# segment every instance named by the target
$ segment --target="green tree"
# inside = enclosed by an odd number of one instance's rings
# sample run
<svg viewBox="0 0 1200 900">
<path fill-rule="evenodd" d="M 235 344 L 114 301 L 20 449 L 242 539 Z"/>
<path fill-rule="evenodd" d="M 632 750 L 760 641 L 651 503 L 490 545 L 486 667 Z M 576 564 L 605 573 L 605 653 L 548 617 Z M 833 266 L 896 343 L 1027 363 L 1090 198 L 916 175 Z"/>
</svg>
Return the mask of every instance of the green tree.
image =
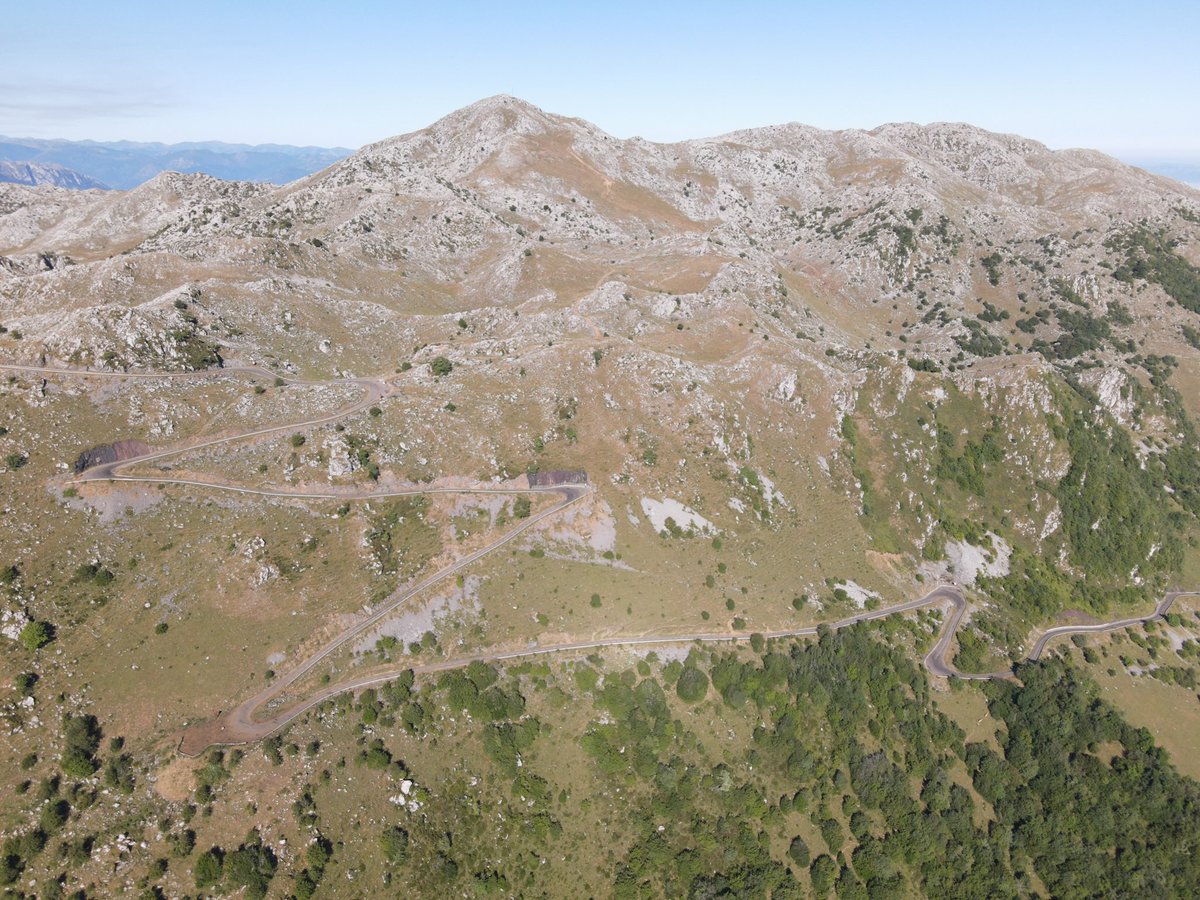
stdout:
<svg viewBox="0 0 1200 900">
<path fill-rule="evenodd" d="M 390 864 L 397 865 L 403 862 L 407 855 L 409 843 L 409 836 L 406 830 L 398 826 L 388 826 L 382 833 L 380 839 L 380 847 L 384 857 Z"/>
<path fill-rule="evenodd" d="M 224 865 L 226 879 L 234 889 L 245 888 L 245 897 L 258 900 L 266 896 L 271 881 L 277 869 L 277 860 L 272 850 L 261 842 L 256 833 L 253 841 L 243 845 L 226 857 Z"/>
<path fill-rule="evenodd" d="M 445 356 L 436 356 L 429 364 L 431 373 L 437 377 L 443 377 L 449 375 L 453 369 L 453 365 Z"/>
<path fill-rule="evenodd" d="M 810 853 L 807 843 L 799 836 L 795 836 L 789 845 L 788 854 L 795 863 L 802 868 L 807 868 L 810 863 Z"/>
<path fill-rule="evenodd" d="M 96 718 L 91 715 L 73 716 L 67 713 L 63 720 L 63 737 L 62 766 L 63 772 L 70 776 L 79 778 L 88 777 L 96 771 L 98 764 L 94 757 L 102 736 L 102 732 Z"/>
<path fill-rule="evenodd" d="M 839 872 L 838 868 L 833 859 L 827 854 L 821 854 L 813 862 L 810 868 L 810 875 L 814 896 L 823 898 L 828 895 Z"/>
<path fill-rule="evenodd" d="M 219 884 L 223 876 L 223 863 L 224 855 L 220 848 L 215 846 L 203 853 L 197 858 L 193 871 L 196 887 L 202 890 Z"/>
<path fill-rule="evenodd" d="M 676 692 L 681 699 L 688 703 L 696 703 L 704 699 L 707 693 L 709 682 L 708 676 L 697 667 L 688 665 L 682 671 L 676 684 Z"/>
</svg>

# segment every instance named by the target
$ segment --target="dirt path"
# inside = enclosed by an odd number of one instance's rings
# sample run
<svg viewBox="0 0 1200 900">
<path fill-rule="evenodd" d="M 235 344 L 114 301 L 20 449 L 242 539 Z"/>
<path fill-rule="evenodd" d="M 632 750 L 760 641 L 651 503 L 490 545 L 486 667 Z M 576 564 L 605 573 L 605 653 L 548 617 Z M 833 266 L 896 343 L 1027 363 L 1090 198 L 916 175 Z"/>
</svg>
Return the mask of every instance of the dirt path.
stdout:
<svg viewBox="0 0 1200 900">
<path fill-rule="evenodd" d="M 477 661 L 494 662 L 545 655 L 587 651 L 610 646 L 647 646 L 745 641 L 749 636 L 739 632 L 697 632 L 660 636 L 622 637 L 565 642 L 510 651 L 492 651 L 429 663 L 399 666 L 325 687 L 301 701 L 279 711 L 277 698 L 329 655 L 382 620 L 406 600 L 504 546 L 535 525 L 574 504 L 592 492 L 588 485 L 567 485 L 551 488 L 518 487 L 490 488 L 424 488 L 311 491 L 300 489 L 249 488 L 222 481 L 125 475 L 121 471 L 133 466 L 220 444 L 319 426 L 353 415 L 398 392 L 395 383 L 383 378 L 351 378 L 320 382 L 286 379 L 286 383 L 310 385 L 352 384 L 364 387 L 364 398 L 328 414 L 303 421 L 265 427 L 221 437 L 200 439 L 87 469 L 76 481 L 121 481 L 197 487 L 261 496 L 319 499 L 370 499 L 429 493 L 487 494 L 559 493 L 562 501 L 536 514 L 491 543 L 415 583 L 401 587 L 368 616 L 356 622 L 259 693 L 219 716 L 186 728 L 179 741 L 179 753 L 194 757 L 214 745 L 244 744 L 263 739 L 330 697 L 386 682 L 409 669 L 419 674 L 453 670 Z M 822 626 L 834 630 L 927 607 L 950 605 L 952 613 L 944 620 L 938 639 L 922 662 L 934 676 L 972 680 L 1014 679 L 1011 668 L 989 673 L 965 673 L 954 667 L 947 657 L 968 605 L 959 587 L 942 584 L 918 599 L 854 615 L 826 625 L 762 633 L 767 638 L 814 636 Z M 201 379 L 233 374 L 275 378 L 277 374 L 253 365 L 180 373 L 121 373 L 0 363 L 0 370 L 28 372 L 44 375 L 111 378 Z M 1089 625 L 1069 625 L 1050 628 L 1037 639 L 1027 659 L 1037 661 L 1053 639 L 1076 634 L 1105 633 L 1163 618 L 1180 596 L 1197 596 L 1197 592 L 1169 591 L 1151 614 Z M 268 710 L 273 714 L 261 719 L 256 715 Z"/>
</svg>

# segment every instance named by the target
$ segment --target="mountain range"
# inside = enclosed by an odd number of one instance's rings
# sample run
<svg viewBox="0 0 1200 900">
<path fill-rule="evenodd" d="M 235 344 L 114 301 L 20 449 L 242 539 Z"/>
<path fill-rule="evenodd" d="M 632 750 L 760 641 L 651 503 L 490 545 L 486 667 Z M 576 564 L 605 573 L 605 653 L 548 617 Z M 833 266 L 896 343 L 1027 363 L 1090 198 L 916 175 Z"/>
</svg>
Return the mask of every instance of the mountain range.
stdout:
<svg viewBox="0 0 1200 900">
<path fill-rule="evenodd" d="M 280 185 L 165 171 L 124 192 L 0 184 L 0 354 L 6 527 L 0 536 L 8 631 L 28 633 L 29 703 L 11 691 L 7 759 L 27 761 L 46 810 L 55 803 L 38 716 L 63 717 L 61 755 L 87 776 L 112 759 L 112 794 L 83 814 L 109 840 L 94 857 L 68 849 L 74 880 L 109 878 L 119 858 L 131 892 L 143 873 L 169 896 L 285 866 L 310 896 L 327 864 L 364 896 L 403 878 L 429 897 L 488 890 L 553 895 L 827 895 L 859 896 L 1089 894 L 1162 856 L 1140 885 L 1194 882 L 1195 791 L 1167 763 L 1195 765 L 1197 614 L 1173 589 L 1200 585 L 1200 191 L 1090 150 L 1053 151 L 1035 141 L 954 122 L 830 131 L 793 123 L 674 143 L 618 138 L 587 122 L 499 95 Z M 1127 831 L 1110 805 L 1175 802 L 1190 816 Z M 279 735 L 252 715 L 260 699 L 313 702 Z M 229 725 L 263 740 L 261 752 L 215 750 L 193 761 Z M 1048 628 L 1081 626 L 1051 651 L 1075 661 L 1025 662 Z M 1107 680 L 1103 702 L 1071 665 Z M 946 678 L 947 670 L 990 681 L 983 691 Z M 93 713 L 112 745 L 76 723 Z M 570 483 L 552 505 L 538 486 Z M 111 467 L 76 481 L 90 458 Z M 1125 726 L 1108 702 L 1154 734 Z"/>
<path fill-rule="evenodd" d="M 157 143 L 77 141 L 0 137 L 0 182 L 50 184 L 62 187 L 130 189 L 165 171 L 188 173 L 202 172 L 219 178 L 281 184 L 302 177 L 349 155 L 352 151 L 345 148 L 300 147 L 274 144 L 256 145 L 198 142 L 170 144 Z"/>
<path fill-rule="evenodd" d="M 581 120 L 552 115 L 514 98 L 497 96 L 461 110 L 420 131 L 373 144 L 315 174 L 279 187 L 167 172 L 128 192 L 90 193 L 43 187 L 0 186 L 0 321 L 25 339 L 2 349 L 90 367 L 185 368 L 215 357 L 306 373 L 373 373 L 441 354 L 453 360 L 461 389 L 493 400 L 470 404 L 407 450 L 382 435 L 378 457 L 423 478 L 454 472 L 511 474 L 543 462 L 606 473 L 615 509 L 668 493 L 718 527 L 748 518 L 774 530 L 781 515 L 802 533 L 844 534 L 835 544 L 866 567 L 869 548 L 896 556 L 884 580 L 911 578 L 953 541 L 990 532 L 1036 557 L 1072 558 L 1062 493 L 1072 449 L 1044 416 L 1068 416 L 1083 390 L 1138 447 L 1153 447 L 1176 506 L 1192 493 L 1180 480 L 1189 456 L 1200 292 L 1196 254 L 1200 193 L 1090 150 L 1052 151 L 1034 141 L 959 124 L 890 124 L 873 130 L 832 132 L 791 124 L 672 144 L 617 139 Z M 1115 548 L 1103 544 L 1105 515 L 1084 544 L 1105 546 L 1104 588 L 1176 564 L 1179 558 L 1149 551 L 1167 540 L 1164 509 L 1134 534 L 1113 520 Z M 1004 450 L 948 493 L 938 473 L 988 432 Z M 975 423 L 959 436 L 935 429 L 927 414 L 945 407 L 948 420 Z M 1007 474 L 1007 507 L 988 497 L 986 471 Z M 435 379 L 420 402 L 445 406 L 447 384 Z M 814 546 L 792 562 L 800 568 L 830 564 Z"/>
</svg>

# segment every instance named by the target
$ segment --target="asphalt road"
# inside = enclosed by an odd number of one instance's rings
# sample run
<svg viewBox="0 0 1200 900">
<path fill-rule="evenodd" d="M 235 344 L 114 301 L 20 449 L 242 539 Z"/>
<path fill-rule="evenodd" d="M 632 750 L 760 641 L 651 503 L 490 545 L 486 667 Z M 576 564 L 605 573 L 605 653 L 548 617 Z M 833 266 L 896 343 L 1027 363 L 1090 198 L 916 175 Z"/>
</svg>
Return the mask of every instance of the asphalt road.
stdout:
<svg viewBox="0 0 1200 900">
<path fill-rule="evenodd" d="M 195 757 L 212 746 L 250 743 L 264 739 L 319 704 L 342 693 L 358 691 L 388 682 L 410 668 L 416 674 L 428 674 L 463 668 L 476 661 L 489 663 L 530 658 L 544 655 L 578 653 L 608 647 L 662 646 L 695 643 L 732 643 L 750 640 L 745 632 L 696 632 L 664 636 L 617 637 L 550 644 L 509 651 L 493 651 L 419 664 L 403 664 L 324 687 L 303 700 L 275 712 L 267 719 L 255 719 L 253 714 L 264 705 L 264 692 L 228 713 L 186 729 L 177 748 L 181 754 Z M 826 625 L 761 633 L 766 638 L 814 637 L 822 626 L 834 630 L 928 607 L 949 605 L 952 613 L 943 623 L 938 639 L 922 662 L 933 676 L 971 680 L 1015 679 L 1011 668 L 988 673 L 964 673 L 947 661 L 947 655 L 968 604 L 959 589 L 952 585 L 940 585 L 921 598 L 852 616 Z M 1034 661 L 1040 658 L 1050 640 L 1079 633 L 1102 633 L 1149 622 L 1164 616 L 1179 597 L 1197 593 L 1177 591 L 1169 593 L 1150 615 L 1091 625 L 1061 626 L 1050 629 L 1039 638 L 1027 659 Z"/>
</svg>

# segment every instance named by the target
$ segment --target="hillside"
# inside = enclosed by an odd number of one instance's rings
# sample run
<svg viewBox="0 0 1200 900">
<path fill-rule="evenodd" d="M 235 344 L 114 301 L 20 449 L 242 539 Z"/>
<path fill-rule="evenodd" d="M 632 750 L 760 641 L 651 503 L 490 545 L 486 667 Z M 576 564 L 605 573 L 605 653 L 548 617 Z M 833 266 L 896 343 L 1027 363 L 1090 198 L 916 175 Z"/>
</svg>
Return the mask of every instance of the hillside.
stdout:
<svg viewBox="0 0 1200 900">
<path fill-rule="evenodd" d="M 127 192 L 0 184 L 0 457 L 4 457 L 7 665 L 24 680 L 9 699 L 11 760 L 74 739 L 87 759 L 131 775 L 121 821 L 80 810 L 133 888 L 187 831 L 193 841 L 158 872 L 167 893 L 249 883 L 226 867 L 285 863 L 291 892 L 329 890 L 327 864 L 374 879 L 415 878 L 432 895 L 487 890 L 564 895 L 562 876 L 585 867 L 588 892 L 660 895 L 869 890 L 871 895 L 1089 893 L 1085 861 L 1064 862 L 1012 796 L 1036 794 L 1050 807 L 1064 784 L 1032 772 L 1028 754 L 1125 798 L 1138 792 L 1115 759 L 1127 753 L 1189 798 L 1197 788 L 1115 711 L 1074 707 L 1103 651 L 1109 679 L 1161 680 L 1167 719 L 1194 722 L 1195 601 L 1167 591 L 1199 587 L 1200 193 L 1089 150 L 1053 151 L 1031 140 L 950 123 L 829 132 L 791 124 L 672 144 L 618 139 L 587 123 L 496 96 L 281 186 L 166 172 Z M 939 872 L 899 835 L 940 814 L 936 846 L 969 845 L 971 857 Z M 1059 757 L 1035 699 L 1049 696 L 1067 713 L 1081 756 Z M 1186 847 L 1165 834 L 1143 877 L 1191 880 Z M 1025 662 L 1053 626 L 1074 634 L 1084 660 Z M 1109 656 L 1085 626 L 1127 621 L 1139 650 Z M 223 736 L 268 737 L 260 753 L 202 755 Z M 946 638 L 945 671 L 988 678 L 983 689 L 943 677 L 936 636 Z M 1083 842 L 1096 865 L 1114 845 L 1101 826 Z M 896 764 L 925 781 L 913 796 L 897 800 Z M 63 713 L 126 741 L 105 751 Z M 146 835 L 151 850 L 114 849 L 118 827 Z M 809 715 L 842 734 L 826 742 L 796 724 Z M 684 665 L 714 690 L 690 701 Z M 280 838 L 326 847 L 303 861 Z M 14 805 L 5 834 L 30 833 Z M 478 811 L 513 803 L 500 824 Z M 832 694 L 804 700 L 815 678 Z M 353 820 L 371 848 L 337 824 Z"/>
</svg>

